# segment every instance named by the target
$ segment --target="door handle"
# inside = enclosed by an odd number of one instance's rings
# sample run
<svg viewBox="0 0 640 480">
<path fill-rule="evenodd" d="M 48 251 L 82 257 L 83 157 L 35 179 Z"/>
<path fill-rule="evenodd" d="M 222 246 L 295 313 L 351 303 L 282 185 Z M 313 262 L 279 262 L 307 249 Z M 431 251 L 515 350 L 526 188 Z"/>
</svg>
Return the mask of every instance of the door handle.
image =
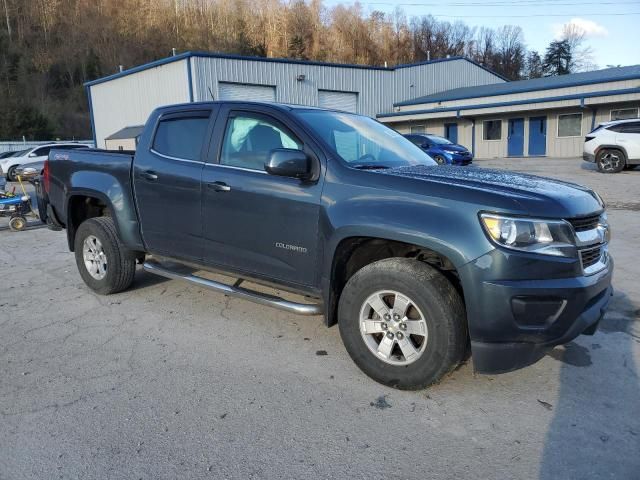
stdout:
<svg viewBox="0 0 640 480">
<path fill-rule="evenodd" d="M 143 178 L 152 181 L 154 181 L 158 179 L 158 177 L 156 173 L 152 171 L 146 171 L 141 174 L 142 179 Z"/>
<path fill-rule="evenodd" d="M 223 182 L 215 182 L 211 183 L 207 183 L 208 188 L 210 188 L 217 192 L 227 192 L 231 191 L 231 187 L 226 184 Z"/>
</svg>

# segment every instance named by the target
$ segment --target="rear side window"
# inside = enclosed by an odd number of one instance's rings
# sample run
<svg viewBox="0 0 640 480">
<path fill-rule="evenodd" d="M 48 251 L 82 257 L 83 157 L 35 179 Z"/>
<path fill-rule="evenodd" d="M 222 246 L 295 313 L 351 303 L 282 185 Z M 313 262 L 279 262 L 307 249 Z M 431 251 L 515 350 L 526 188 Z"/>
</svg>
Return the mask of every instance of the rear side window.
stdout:
<svg viewBox="0 0 640 480">
<path fill-rule="evenodd" d="M 51 147 L 42 147 L 33 151 L 33 155 L 36 156 L 48 156 L 48 155 L 50 151 Z"/>
<path fill-rule="evenodd" d="M 170 118 L 160 121 L 157 128 L 153 144 L 153 148 L 157 153 L 178 159 L 195 160 L 199 160 L 209 121 L 208 117 L 199 116 L 197 117 L 188 117 Z"/>
</svg>

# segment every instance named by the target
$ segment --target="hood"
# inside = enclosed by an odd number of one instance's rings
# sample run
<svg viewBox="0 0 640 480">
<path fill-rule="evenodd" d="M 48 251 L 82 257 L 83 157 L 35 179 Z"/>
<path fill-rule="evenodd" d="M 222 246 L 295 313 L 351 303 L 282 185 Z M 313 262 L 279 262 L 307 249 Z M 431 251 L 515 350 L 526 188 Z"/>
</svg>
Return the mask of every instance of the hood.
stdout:
<svg viewBox="0 0 640 480">
<path fill-rule="evenodd" d="M 599 198 L 592 190 L 580 185 L 544 177 L 502 170 L 488 169 L 476 167 L 434 166 L 408 166 L 379 171 L 382 174 L 398 176 L 422 182 L 448 186 L 461 190 L 461 194 L 455 198 L 464 199 L 462 190 L 472 190 L 486 192 L 494 196 L 507 197 L 515 202 L 525 214 L 552 218 L 567 218 L 583 216 L 601 211 L 603 207 Z"/>
</svg>

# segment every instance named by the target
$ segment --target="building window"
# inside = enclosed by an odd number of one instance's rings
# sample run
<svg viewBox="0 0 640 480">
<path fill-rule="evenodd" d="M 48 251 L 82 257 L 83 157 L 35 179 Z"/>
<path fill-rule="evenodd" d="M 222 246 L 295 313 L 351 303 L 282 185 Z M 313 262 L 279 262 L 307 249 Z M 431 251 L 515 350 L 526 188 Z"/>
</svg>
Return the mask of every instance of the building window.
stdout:
<svg viewBox="0 0 640 480">
<path fill-rule="evenodd" d="M 501 140 L 502 120 L 488 120 L 483 122 L 483 139 L 488 141 L 497 140 Z"/>
<path fill-rule="evenodd" d="M 410 127 L 410 133 L 413 134 L 425 133 L 425 126 L 423 125 L 415 125 Z"/>
<path fill-rule="evenodd" d="M 624 109 L 612 110 L 610 112 L 610 121 L 618 120 L 631 119 L 638 118 L 638 108 L 628 108 Z"/>
<path fill-rule="evenodd" d="M 581 136 L 582 128 L 582 113 L 577 113 L 575 114 L 564 114 L 558 116 L 558 137 L 576 137 Z"/>
</svg>

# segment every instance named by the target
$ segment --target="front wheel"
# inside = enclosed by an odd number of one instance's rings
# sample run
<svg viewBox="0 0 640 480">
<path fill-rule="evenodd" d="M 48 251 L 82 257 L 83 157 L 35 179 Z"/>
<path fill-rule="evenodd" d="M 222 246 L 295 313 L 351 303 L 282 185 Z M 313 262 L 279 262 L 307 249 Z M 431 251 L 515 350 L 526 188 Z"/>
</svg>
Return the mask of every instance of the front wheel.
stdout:
<svg viewBox="0 0 640 480">
<path fill-rule="evenodd" d="M 440 165 L 444 165 L 446 164 L 446 160 L 443 156 L 439 155 L 435 155 L 437 156 L 434 156 L 434 160 Z"/>
<path fill-rule="evenodd" d="M 95 217 L 82 222 L 76 233 L 74 247 L 77 266 L 81 276 L 87 286 L 97 293 L 105 295 L 119 292 L 128 288 L 134 280 L 136 261 L 135 253 L 125 248 L 118 238 L 113 219 L 109 217 Z"/>
<path fill-rule="evenodd" d="M 340 298 L 338 316 L 341 337 L 350 356 L 363 372 L 378 382 L 398 389 L 420 389 L 437 382 L 459 364 L 464 357 L 467 345 L 467 331 L 464 305 L 456 289 L 442 274 L 432 267 L 416 260 L 400 258 L 390 258 L 373 263 L 359 270 L 347 283 Z"/>
<path fill-rule="evenodd" d="M 613 149 L 604 149 L 597 154 L 597 166 L 599 171 L 603 173 L 618 173 L 624 169 L 626 164 L 624 156 L 621 151 Z"/>
</svg>

